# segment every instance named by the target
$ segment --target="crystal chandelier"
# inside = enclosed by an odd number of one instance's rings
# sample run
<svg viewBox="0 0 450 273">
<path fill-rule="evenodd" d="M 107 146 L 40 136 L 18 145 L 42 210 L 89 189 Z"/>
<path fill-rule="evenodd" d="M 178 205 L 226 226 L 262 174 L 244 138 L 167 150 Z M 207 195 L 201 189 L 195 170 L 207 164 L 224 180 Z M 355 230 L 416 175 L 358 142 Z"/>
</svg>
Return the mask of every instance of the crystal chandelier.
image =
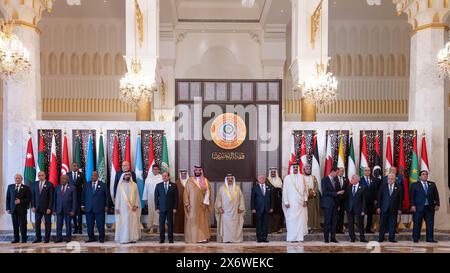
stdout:
<svg viewBox="0 0 450 273">
<path fill-rule="evenodd" d="M 121 80 L 120 83 L 120 97 L 123 101 L 136 107 L 137 107 L 142 103 L 149 102 L 151 99 L 154 92 L 156 92 L 156 84 L 152 84 L 149 80 L 142 72 L 142 66 L 140 60 L 137 58 L 133 58 L 131 64 L 131 68 Z"/>
<path fill-rule="evenodd" d="M 312 80 L 307 83 L 304 90 L 303 95 L 306 100 L 319 106 L 323 106 L 335 102 L 337 98 L 337 94 L 338 82 L 331 72 L 327 72 L 328 65 L 322 64 L 317 64 L 316 70 L 316 74 Z"/>
<path fill-rule="evenodd" d="M 242 0 L 241 2 L 243 7 L 246 8 L 252 8 L 254 6 L 255 2 L 255 0 Z"/>
<path fill-rule="evenodd" d="M 27 50 L 19 39 L 12 31 L 13 23 L 7 24 L 2 24 L 0 34 L 0 73 L 8 78 L 13 75 L 22 72 L 29 70 L 31 66 L 30 55 L 29 51 Z"/>
<path fill-rule="evenodd" d="M 441 76 L 450 78 L 450 42 L 447 42 L 447 43 L 443 49 L 439 51 L 437 58 L 437 64 L 440 71 L 440 74 Z"/>
</svg>

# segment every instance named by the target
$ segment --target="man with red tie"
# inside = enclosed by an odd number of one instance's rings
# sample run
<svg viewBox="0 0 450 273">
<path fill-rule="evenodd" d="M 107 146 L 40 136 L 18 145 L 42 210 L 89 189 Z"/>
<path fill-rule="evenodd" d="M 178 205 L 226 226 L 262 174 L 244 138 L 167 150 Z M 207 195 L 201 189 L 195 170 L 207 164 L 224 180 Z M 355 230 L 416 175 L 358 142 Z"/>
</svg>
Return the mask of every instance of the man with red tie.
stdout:
<svg viewBox="0 0 450 273">
<path fill-rule="evenodd" d="M 54 188 L 52 183 L 46 180 L 46 176 L 45 172 L 41 171 L 38 174 L 39 180 L 34 183 L 31 190 L 32 194 L 31 202 L 32 212 L 35 213 L 35 225 L 36 239 L 32 243 L 39 243 L 42 241 L 41 234 L 41 223 L 43 216 L 45 223 L 45 243 L 49 243 L 50 239 L 51 229 L 51 216 L 53 207 L 54 197 Z"/>
<path fill-rule="evenodd" d="M 71 220 L 75 213 L 77 204 L 76 193 L 76 187 L 68 185 L 69 178 L 66 174 L 61 177 L 61 184 L 56 187 L 55 194 L 54 209 L 54 213 L 57 217 L 57 231 L 55 244 L 62 242 L 62 234 L 63 222 L 66 226 L 66 242 L 71 242 L 72 231 Z"/>
</svg>

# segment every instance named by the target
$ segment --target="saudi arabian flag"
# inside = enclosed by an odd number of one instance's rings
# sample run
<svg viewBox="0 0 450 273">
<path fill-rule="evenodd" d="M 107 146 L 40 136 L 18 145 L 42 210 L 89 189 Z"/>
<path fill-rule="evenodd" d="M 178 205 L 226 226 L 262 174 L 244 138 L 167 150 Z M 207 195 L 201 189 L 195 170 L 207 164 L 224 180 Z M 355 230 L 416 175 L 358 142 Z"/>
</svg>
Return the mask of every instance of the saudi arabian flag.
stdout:
<svg viewBox="0 0 450 273">
<path fill-rule="evenodd" d="M 411 184 L 417 182 L 419 179 L 419 174 L 418 157 L 417 140 L 417 136 L 414 136 L 413 143 L 413 148 L 411 152 L 411 163 L 410 168 L 409 183 Z"/>
<path fill-rule="evenodd" d="M 162 148 L 162 154 L 161 167 L 161 171 L 164 172 L 169 172 L 169 162 L 168 153 L 167 140 L 165 135 L 163 135 Z"/>
<path fill-rule="evenodd" d="M 107 183 L 106 178 L 105 159 L 104 155 L 104 151 L 103 134 L 102 133 L 100 134 L 99 145 L 98 154 L 97 167 L 99 178 L 99 180 L 105 183 Z"/>
<path fill-rule="evenodd" d="M 348 161 L 348 169 L 347 174 L 349 179 L 351 179 L 354 174 L 355 176 L 356 172 L 356 167 L 354 151 L 353 138 L 352 134 L 350 137 L 350 149 Z"/>
</svg>

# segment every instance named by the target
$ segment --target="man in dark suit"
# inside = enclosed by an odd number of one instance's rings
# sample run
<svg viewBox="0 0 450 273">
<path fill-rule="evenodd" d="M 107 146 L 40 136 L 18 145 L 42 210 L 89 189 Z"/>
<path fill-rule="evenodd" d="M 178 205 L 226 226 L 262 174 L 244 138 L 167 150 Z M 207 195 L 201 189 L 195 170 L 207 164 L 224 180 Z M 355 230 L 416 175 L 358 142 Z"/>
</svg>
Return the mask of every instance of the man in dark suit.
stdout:
<svg viewBox="0 0 450 273">
<path fill-rule="evenodd" d="M 77 162 L 73 162 L 72 165 L 72 171 L 68 174 L 69 180 L 69 185 L 76 188 L 77 201 L 75 214 L 73 218 L 73 222 L 74 234 L 79 233 L 77 234 L 82 234 L 82 216 L 83 214 L 81 208 L 81 203 L 83 191 L 84 185 L 85 187 L 86 181 L 85 174 L 80 171 L 82 170 L 80 170 Z"/>
<path fill-rule="evenodd" d="M 401 191 L 400 187 L 396 184 L 396 176 L 393 172 L 388 175 L 388 183 L 381 186 L 379 192 L 377 204 L 377 212 L 380 216 L 380 227 L 379 238 L 378 242 L 384 242 L 386 230 L 390 231 L 389 232 L 389 241 L 396 244 L 395 236 L 395 232 L 397 221 L 397 216 L 401 214 L 402 200 L 401 195 Z"/>
<path fill-rule="evenodd" d="M 360 177 L 357 175 L 353 175 L 349 184 L 346 189 L 345 198 L 346 214 L 347 212 L 349 234 L 351 242 L 355 242 L 355 233 L 354 229 L 355 219 L 358 226 L 360 238 L 360 242 L 368 242 L 365 238 L 364 227 L 364 217 L 366 210 L 366 195 L 367 188 L 364 184 L 360 183 Z"/>
<path fill-rule="evenodd" d="M 26 244 L 27 240 L 27 210 L 29 206 L 31 199 L 31 192 L 28 186 L 22 184 L 23 178 L 21 174 L 15 174 L 15 184 L 8 185 L 6 200 L 6 209 L 7 213 L 11 215 L 13 224 L 14 236 L 14 240 L 11 242 L 12 244 L 19 243 L 20 239 L 19 234 L 19 228 L 20 230 L 21 242 Z"/>
<path fill-rule="evenodd" d="M 378 197 L 378 193 L 380 184 L 380 180 L 372 176 L 370 167 L 366 167 L 364 170 L 364 175 L 361 179 L 361 183 L 366 186 L 367 190 L 366 191 L 366 202 L 367 218 L 366 233 L 374 233 L 372 229 L 373 223 L 373 215 L 376 214 L 376 204 Z"/>
<path fill-rule="evenodd" d="M 34 182 L 31 189 L 32 196 L 31 201 L 32 212 L 35 213 L 35 226 L 36 238 L 32 243 L 38 243 L 42 242 L 41 231 L 41 221 L 44 216 L 45 228 L 45 235 L 44 242 L 49 244 L 51 232 L 51 218 L 53 206 L 54 196 L 54 188 L 52 183 L 46 181 L 46 176 L 45 172 L 41 171 L 38 174 L 39 180 Z"/>
<path fill-rule="evenodd" d="M 336 233 L 340 233 L 341 234 L 343 233 L 345 209 L 345 203 L 344 196 L 340 194 L 337 198 L 338 205 L 337 210 L 337 228 Z M 337 187 L 337 191 L 341 191 L 341 190 L 345 191 L 349 184 L 349 181 L 347 177 L 345 177 L 345 168 L 341 167 L 342 168 L 338 168 L 337 174 L 335 178 L 334 177 L 335 184 Z"/>
<path fill-rule="evenodd" d="M 440 205 L 439 194 L 435 183 L 428 180 L 428 171 L 424 170 L 420 172 L 420 181 L 412 184 L 410 191 L 410 200 L 411 212 L 413 212 L 413 219 L 414 223 L 413 232 L 413 240 L 416 244 L 420 240 L 421 234 L 422 221 L 425 220 L 426 226 L 426 241 L 432 243 L 438 243 L 434 238 L 434 221 L 435 211 L 439 210 Z"/>
<path fill-rule="evenodd" d="M 123 173 L 128 172 L 132 173 L 131 174 L 131 177 L 133 182 L 137 183 L 136 176 L 135 172 L 131 171 L 130 168 L 130 162 L 126 161 L 123 161 L 122 164 L 121 171 L 117 172 L 115 176 L 114 187 L 114 196 L 112 196 L 113 200 L 115 198 L 119 181 Z"/>
<path fill-rule="evenodd" d="M 167 219 L 168 231 L 168 235 L 169 243 L 173 243 L 173 217 L 176 212 L 178 205 L 178 192 L 176 184 L 170 182 L 170 177 L 168 172 L 164 172 L 162 175 L 163 182 L 157 184 L 155 190 L 154 196 L 155 204 L 155 210 L 159 215 L 160 243 L 164 243 L 165 239 L 165 224 Z"/>
<path fill-rule="evenodd" d="M 259 243 L 263 242 L 267 243 L 268 230 L 269 226 L 269 214 L 273 212 L 274 204 L 274 191 L 272 186 L 268 182 L 266 185 L 266 179 L 267 179 L 264 175 L 258 176 L 258 183 L 253 186 L 251 194 L 251 207 L 252 213 L 256 214 L 256 232 L 257 242 Z"/>
<path fill-rule="evenodd" d="M 106 184 L 98 180 L 98 172 L 94 171 L 92 174 L 92 181 L 88 182 L 84 188 L 82 196 L 81 205 L 82 211 L 85 211 L 87 225 L 88 239 L 87 243 L 95 242 L 94 229 L 94 223 L 98 229 L 99 237 L 99 242 L 104 244 L 105 238 L 105 213 L 108 212 L 109 206 L 109 201 L 110 195 L 109 190 Z"/>
<path fill-rule="evenodd" d="M 55 244 L 62 242 L 62 234 L 63 222 L 66 227 L 66 242 L 70 242 L 72 234 L 71 220 L 75 213 L 77 204 L 76 195 L 76 188 L 72 186 L 68 185 L 69 177 L 68 175 L 62 175 L 60 181 L 61 184 L 57 186 L 55 191 L 54 210 L 53 208 L 54 213 L 57 217 L 57 231 Z"/>
<path fill-rule="evenodd" d="M 338 189 L 340 188 L 335 181 L 336 173 L 339 169 L 336 167 L 332 167 L 330 174 L 322 179 L 321 183 L 322 193 L 322 197 L 320 201 L 321 207 L 324 211 L 324 239 L 325 243 L 330 243 L 330 233 L 331 235 L 331 242 L 338 243 L 336 239 L 337 216 L 338 202 L 338 197 L 342 197 L 345 192 L 346 191 Z"/>
</svg>

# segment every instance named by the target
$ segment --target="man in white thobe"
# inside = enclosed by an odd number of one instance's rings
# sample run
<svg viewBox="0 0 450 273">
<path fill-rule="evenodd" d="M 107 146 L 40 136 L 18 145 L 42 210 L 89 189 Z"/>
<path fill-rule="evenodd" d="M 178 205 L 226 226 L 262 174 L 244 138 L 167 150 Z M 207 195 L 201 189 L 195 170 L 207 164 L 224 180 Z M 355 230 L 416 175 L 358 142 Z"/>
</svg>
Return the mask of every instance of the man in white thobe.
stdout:
<svg viewBox="0 0 450 273">
<path fill-rule="evenodd" d="M 307 207 L 308 195 L 308 188 L 302 176 L 299 172 L 299 165 L 293 164 L 291 174 L 286 176 L 284 180 L 282 199 L 283 199 L 283 210 L 285 215 L 287 232 L 287 241 L 292 242 L 303 242 L 304 238 L 304 235 L 308 234 L 308 211 Z"/>
<path fill-rule="evenodd" d="M 141 238 L 141 226 L 140 222 L 141 210 L 139 192 L 137 186 L 137 184 L 132 182 L 131 176 L 131 172 L 125 172 L 120 179 L 118 185 L 115 200 L 115 216 L 116 220 L 115 241 L 122 244 L 127 243 L 134 243 Z"/>
<path fill-rule="evenodd" d="M 244 198 L 241 190 L 237 184 L 236 186 L 236 180 L 234 176 L 229 173 L 225 179 L 224 184 L 219 189 L 216 196 L 215 207 L 217 226 L 217 241 L 225 243 L 238 243 L 243 241 L 243 235 L 244 213 L 245 209 Z"/>
<path fill-rule="evenodd" d="M 160 173 L 160 169 L 159 165 L 155 164 L 152 167 L 152 172 L 147 175 L 145 182 L 143 194 L 143 201 L 147 202 L 148 210 L 148 220 L 147 225 L 149 229 L 149 233 L 158 232 L 159 220 L 159 215 L 155 209 L 154 194 L 157 183 L 163 182 L 162 176 Z"/>
</svg>

